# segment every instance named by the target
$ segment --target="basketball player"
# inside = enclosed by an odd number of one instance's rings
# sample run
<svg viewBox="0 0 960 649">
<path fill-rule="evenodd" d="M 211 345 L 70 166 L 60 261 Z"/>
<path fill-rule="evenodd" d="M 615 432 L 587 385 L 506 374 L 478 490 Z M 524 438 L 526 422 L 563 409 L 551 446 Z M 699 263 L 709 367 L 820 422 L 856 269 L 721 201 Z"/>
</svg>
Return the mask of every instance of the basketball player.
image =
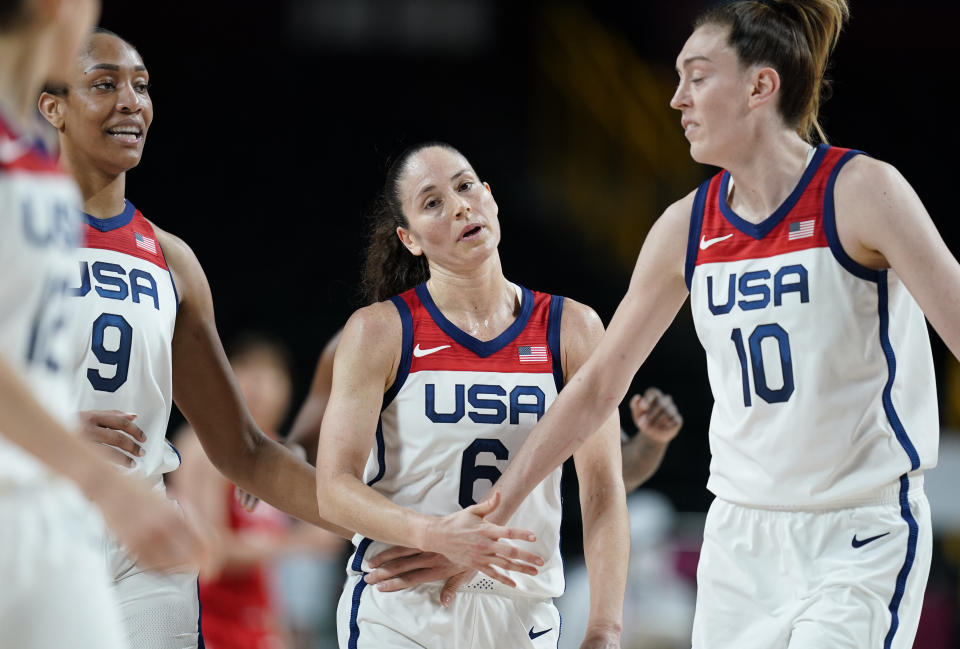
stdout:
<svg viewBox="0 0 960 649">
<path fill-rule="evenodd" d="M 708 488 L 717 496 L 708 513 L 699 570 L 693 647 L 846 647 L 907 648 L 913 644 L 931 559 L 930 515 L 923 489 L 923 471 L 936 464 L 938 436 L 936 392 L 924 313 L 955 356 L 960 357 L 960 269 L 910 185 L 893 167 L 859 152 L 814 143 L 822 85 L 827 61 L 849 11 L 845 0 L 740 1 L 720 5 L 701 16 L 676 61 L 680 82 L 670 104 L 679 111 L 694 160 L 726 169 L 666 210 L 643 244 L 630 287 L 598 348 L 537 427 L 500 481 L 502 511 L 494 511 L 492 522 L 509 515 L 527 491 L 583 441 L 621 399 L 633 375 L 689 294 L 697 331 L 705 350 L 715 403 L 710 430 L 712 461 Z"/>
<path fill-rule="evenodd" d="M 71 292 L 84 320 L 72 342 L 81 393 L 75 409 L 84 412 L 86 433 L 96 442 L 112 446 L 117 459 L 156 490 L 163 492 L 163 474 L 179 465 L 179 456 L 164 438 L 173 399 L 192 425 L 210 458 L 229 479 L 295 516 L 319 525 L 311 467 L 262 433 L 250 417 L 222 349 L 215 327 L 211 295 L 202 269 L 193 252 L 181 240 L 153 225 L 125 197 L 125 173 L 138 164 L 154 112 L 148 90 L 149 74 L 138 52 L 113 33 L 95 32 L 83 54 L 72 65 L 65 86 L 40 95 L 40 111 L 58 131 L 63 161 L 79 183 L 85 215 L 84 239 L 74 264 Z M 130 646 L 154 649 L 196 647 L 199 643 L 196 574 L 148 574 L 121 545 L 106 537 L 103 548 L 112 571 Z"/>
<path fill-rule="evenodd" d="M 31 136 L 34 100 L 47 78 L 62 79 L 99 13 L 99 1 L 3 0 L 0 4 L 0 225 L 5 233 L 0 240 L 0 384 L 0 572 L 4 581 L 0 594 L 0 644 L 25 648 L 74 647 L 83 649 L 123 647 L 122 633 L 102 561 L 90 538 L 98 522 L 83 495 L 96 504 L 111 527 L 149 567 L 172 568 L 201 559 L 202 546 L 170 503 L 113 469 L 86 444 L 66 432 L 72 426 L 69 357 L 66 344 L 73 321 L 64 290 L 72 269 L 70 258 L 79 233 L 77 188 Z"/>
<path fill-rule="evenodd" d="M 621 432 L 622 475 L 626 494 L 636 490 L 654 474 L 662 461 L 669 443 L 676 437 L 683 425 L 683 419 L 672 398 L 654 386 L 631 398 L 629 406 L 637 433 L 631 437 L 625 432 Z M 368 584 L 377 586 L 381 591 L 393 591 L 437 580 L 444 580 L 461 571 L 442 555 L 421 552 L 414 548 L 395 546 L 367 559 L 370 569 L 365 578 Z M 329 401 L 332 385 L 334 357 L 342 333 L 341 329 L 327 342 L 318 360 L 310 390 L 296 417 L 284 444 L 315 465 L 318 439 L 323 416 Z M 238 487 L 234 494 L 242 507 L 253 512 L 259 500 Z"/>
<path fill-rule="evenodd" d="M 391 593 L 366 587 L 367 558 L 394 544 L 445 554 L 449 548 L 433 543 L 485 513 L 477 504 L 531 429 L 598 340 L 603 327 L 591 309 L 573 301 L 521 288 L 504 278 L 497 250 L 500 236 L 498 209 L 488 185 L 481 182 L 467 160 L 447 144 L 427 144 L 411 148 L 395 161 L 387 175 L 381 208 L 375 216 L 375 232 L 367 252 L 365 286 L 373 304 L 354 313 L 345 326 L 335 360 L 332 391 L 322 425 L 317 461 L 318 493 L 322 516 L 358 532 L 338 613 L 338 632 L 342 649 L 394 647 L 556 647 L 561 624 L 552 599 L 563 592 L 562 566 L 558 551 L 560 516 L 558 469 L 522 505 L 515 519 L 536 534 L 482 523 L 464 536 L 488 552 L 478 563 L 484 571 L 450 609 L 439 604 L 440 582 Z M 592 593 L 591 625 L 585 647 L 615 647 L 621 620 L 628 541 L 625 499 L 621 475 L 617 416 L 610 416 L 599 432 L 575 454 L 583 502 L 586 554 Z M 536 555 L 497 538 L 529 540 Z M 516 580 L 496 570 L 515 570 Z"/>
</svg>

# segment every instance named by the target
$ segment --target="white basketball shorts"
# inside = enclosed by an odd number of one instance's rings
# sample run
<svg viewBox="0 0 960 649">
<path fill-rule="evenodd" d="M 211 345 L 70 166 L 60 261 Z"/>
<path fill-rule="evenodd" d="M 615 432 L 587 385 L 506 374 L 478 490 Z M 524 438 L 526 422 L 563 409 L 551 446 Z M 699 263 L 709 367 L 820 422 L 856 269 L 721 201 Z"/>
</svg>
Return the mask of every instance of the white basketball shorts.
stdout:
<svg viewBox="0 0 960 649">
<path fill-rule="evenodd" d="M 441 582 L 432 583 L 397 592 L 381 592 L 363 582 L 363 575 L 350 572 L 337 609 L 337 629 L 340 649 L 557 649 L 560 635 L 560 616 L 551 599 L 515 597 L 483 592 L 458 592 L 449 608 L 444 608 L 440 603 Z"/>
<path fill-rule="evenodd" d="M 200 606 L 198 596 L 197 573 L 161 573 L 145 571 L 137 565 L 123 546 L 104 527 L 101 537 L 102 554 L 113 582 L 113 597 L 117 602 L 129 649 L 197 649 L 201 647 L 200 624 Z"/>
<path fill-rule="evenodd" d="M 922 476 L 905 476 L 871 504 L 835 510 L 782 511 L 744 507 L 716 498 L 708 513 L 698 571 L 698 592 L 693 634 L 693 649 L 742 649 L 747 646 L 768 649 L 910 649 L 916 632 L 931 561 L 932 539 L 929 505 L 922 489 Z"/>
<path fill-rule="evenodd" d="M 126 646 L 115 601 L 110 590 L 107 572 L 96 542 L 97 529 L 103 524 L 98 513 L 74 488 L 61 484 L 48 487 L 0 486 L 0 575 L 3 581 L 0 591 L 0 646 L 21 649 L 122 649 Z"/>
</svg>

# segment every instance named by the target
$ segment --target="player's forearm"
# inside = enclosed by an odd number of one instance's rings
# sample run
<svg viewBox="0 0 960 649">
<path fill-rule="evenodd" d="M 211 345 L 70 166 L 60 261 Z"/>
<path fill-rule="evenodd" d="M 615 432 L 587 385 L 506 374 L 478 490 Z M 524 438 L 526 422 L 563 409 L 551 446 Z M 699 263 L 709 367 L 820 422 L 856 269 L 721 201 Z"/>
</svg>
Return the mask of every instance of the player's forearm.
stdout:
<svg viewBox="0 0 960 649">
<path fill-rule="evenodd" d="M 308 396 L 297 415 L 284 443 L 289 447 L 296 444 L 302 447 L 306 453 L 307 460 L 312 464 L 316 464 L 316 457 L 320 427 L 326 404 L 326 400 L 322 401 L 312 396 Z"/>
<path fill-rule="evenodd" d="M 590 611 L 588 621 L 588 634 L 593 630 L 611 631 L 619 634 L 622 629 L 623 604 L 629 555 L 629 522 L 624 493 L 620 481 L 612 481 L 599 489 L 593 486 L 592 493 L 583 492 L 584 553 L 590 585 Z"/>
<path fill-rule="evenodd" d="M 665 455 L 668 443 L 650 440 L 642 432 L 638 433 L 622 446 L 622 459 L 623 479 L 626 492 L 630 493 L 650 478 L 658 469 Z"/>
<path fill-rule="evenodd" d="M 236 463 L 237 475 L 225 475 L 242 488 L 290 515 L 328 530 L 348 539 L 353 535 L 351 530 L 341 527 L 321 517 L 317 506 L 316 495 L 316 475 L 314 469 L 288 449 L 257 431 L 260 438 L 256 445 L 248 451 L 247 461 Z"/>
<path fill-rule="evenodd" d="M 433 517 L 420 514 L 394 503 L 349 473 L 328 472 L 318 467 L 316 492 L 320 515 L 342 527 L 353 530 L 365 537 L 389 544 L 424 549 L 426 527 Z"/>
<path fill-rule="evenodd" d="M 589 436 L 593 434 L 615 409 L 617 403 L 611 396 L 604 400 L 582 371 L 574 377 L 537 425 L 495 485 L 496 490 L 501 492 L 501 505 L 486 519 L 498 524 L 505 524 L 527 496 L 546 476 L 570 457 Z"/>
</svg>

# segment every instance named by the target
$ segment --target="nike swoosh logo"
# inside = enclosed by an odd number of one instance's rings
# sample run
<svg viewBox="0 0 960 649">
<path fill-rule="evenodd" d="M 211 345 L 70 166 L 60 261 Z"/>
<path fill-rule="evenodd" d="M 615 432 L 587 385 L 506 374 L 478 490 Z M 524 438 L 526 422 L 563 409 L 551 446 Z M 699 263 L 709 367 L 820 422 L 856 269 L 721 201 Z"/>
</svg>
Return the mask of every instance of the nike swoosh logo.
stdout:
<svg viewBox="0 0 960 649">
<path fill-rule="evenodd" d="M 439 351 L 448 348 L 452 345 L 443 345 L 427 349 L 421 349 L 418 343 L 414 348 L 413 353 L 414 357 L 422 357 Z"/>
<path fill-rule="evenodd" d="M 732 237 L 734 233 L 730 233 L 730 234 L 723 236 L 709 239 L 705 239 L 703 235 L 701 237 L 700 246 L 700 250 L 704 250 L 716 243 L 723 241 Z"/>
<path fill-rule="evenodd" d="M 547 633 L 552 630 L 552 627 L 542 631 L 534 632 L 533 627 L 531 628 L 528 635 L 531 640 L 535 639 Z"/>
<path fill-rule="evenodd" d="M 867 538 L 862 540 L 858 540 L 855 534 L 852 540 L 852 547 L 857 548 L 861 547 L 876 540 L 885 536 L 891 532 L 886 533 Z"/>
</svg>

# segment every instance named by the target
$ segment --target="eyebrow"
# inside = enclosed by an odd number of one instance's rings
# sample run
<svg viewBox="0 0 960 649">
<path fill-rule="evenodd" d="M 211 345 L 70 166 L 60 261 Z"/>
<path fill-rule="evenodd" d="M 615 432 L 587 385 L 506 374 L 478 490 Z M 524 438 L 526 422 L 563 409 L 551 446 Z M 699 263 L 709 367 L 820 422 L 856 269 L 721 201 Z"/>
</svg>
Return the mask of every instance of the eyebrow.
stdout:
<svg viewBox="0 0 960 649">
<path fill-rule="evenodd" d="M 697 55 L 686 58 L 680 66 L 676 67 L 676 70 L 679 74 L 681 68 L 685 68 L 689 65 L 694 62 L 700 61 L 713 62 L 708 57 L 701 55 Z"/>
<path fill-rule="evenodd" d="M 450 177 L 451 182 L 456 180 L 459 177 L 465 174 L 470 172 L 470 168 L 464 168 Z M 437 187 L 434 185 L 429 185 L 420 190 L 417 196 L 418 197 L 433 190 Z"/>
<path fill-rule="evenodd" d="M 120 66 L 114 64 L 102 63 L 98 63 L 85 70 L 85 73 L 89 73 L 96 70 L 103 70 L 112 71 L 116 72 L 120 70 Z M 133 66 L 135 71 L 146 71 L 146 66 L 142 65 Z"/>
</svg>

